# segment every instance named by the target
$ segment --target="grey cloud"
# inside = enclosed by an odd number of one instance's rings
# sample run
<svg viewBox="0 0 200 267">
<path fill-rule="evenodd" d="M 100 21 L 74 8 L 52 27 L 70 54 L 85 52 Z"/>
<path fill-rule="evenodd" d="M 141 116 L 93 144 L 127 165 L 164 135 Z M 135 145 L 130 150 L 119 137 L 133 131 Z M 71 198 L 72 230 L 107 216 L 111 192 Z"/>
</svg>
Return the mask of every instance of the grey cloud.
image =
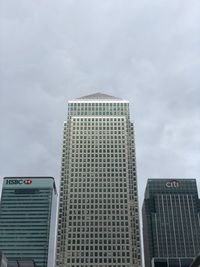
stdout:
<svg viewBox="0 0 200 267">
<path fill-rule="evenodd" d="M 99 91 L 124 98 L 130 100 L 131 115 L 135 122 L 139 188 L 140 188 L 140 202 L 142 202 L 144 186 L 148 177 L 163 177 L 174 176 L 195 177 L 199 179 L 200 168 L 199 159 L 199 105 L 200 93 L 199 88 L 200 80 L 199 76 L 200 56 L 199 41 L 200 19 L 199 15 L 200 5 L 199 0 L 185 1 L 162 1 L 98 0 L 54 1 L 50 0 L 36 1 L 20 1 L 2 0 L 0 11 L 0 58 L 0 105 L 1 117 L 0 146 L 1 150 L 0 159 L 1 165 L 0 176 L 15 175 L 52 175 L 59 181 L 62 135 L 62 126 L 67 114 L 67 100 Z"/>
</svg>

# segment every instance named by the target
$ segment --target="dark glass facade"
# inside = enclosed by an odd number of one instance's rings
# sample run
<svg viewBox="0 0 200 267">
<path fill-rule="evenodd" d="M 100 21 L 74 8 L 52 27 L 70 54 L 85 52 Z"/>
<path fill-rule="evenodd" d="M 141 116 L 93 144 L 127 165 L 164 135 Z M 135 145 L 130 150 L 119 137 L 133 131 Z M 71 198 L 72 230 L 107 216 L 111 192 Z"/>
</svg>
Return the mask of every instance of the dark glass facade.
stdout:
<svg viewBox="0 0 200 267">
<path fill-rule="evenodd" d="M 51 246 L 49 246 L 51 237 L 50 228 L 53 216 L 52 213 L 52 206 L 55 201 L 56 203 L 56 196 L 55 183 L 53 178 L 46 177 L 14 178 L 9 177 L 4 179 L 0 208 L 0 250 L 3 251 L 9 262 L 14 262 L 21 259 L 25 259 L 28 261 L 34 261 L 37 267 L 47 267 L 49 254 L 48 252 Z"/>
<path fill-rule="evenodd" d="M 198 253 L 200 249 L 200 201 L 198 198 L 197 188 L 195 179 L 149 179 L 146 187 L 145 196 L 142 213 L 143 213 L 143 233 L 144 243 L 145 265 L 147 267 L 153 266 L 180 267 L 189 267 L 192 260 Z"/>
</svg>

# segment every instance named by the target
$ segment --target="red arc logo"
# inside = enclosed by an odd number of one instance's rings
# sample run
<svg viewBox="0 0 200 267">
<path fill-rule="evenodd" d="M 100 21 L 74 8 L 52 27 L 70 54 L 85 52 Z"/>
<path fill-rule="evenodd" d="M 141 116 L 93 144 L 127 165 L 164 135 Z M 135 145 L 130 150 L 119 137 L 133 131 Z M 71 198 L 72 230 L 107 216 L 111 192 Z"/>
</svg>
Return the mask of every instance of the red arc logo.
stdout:
<svg viewBox="0 0 200 267">
<path fill-rule="evenodd" d="M 28 179 L 26 180 L 24 180 L 24 184 L 27 184 L 28 185 L 32 183 L 32 180 Z"/>
</svg>

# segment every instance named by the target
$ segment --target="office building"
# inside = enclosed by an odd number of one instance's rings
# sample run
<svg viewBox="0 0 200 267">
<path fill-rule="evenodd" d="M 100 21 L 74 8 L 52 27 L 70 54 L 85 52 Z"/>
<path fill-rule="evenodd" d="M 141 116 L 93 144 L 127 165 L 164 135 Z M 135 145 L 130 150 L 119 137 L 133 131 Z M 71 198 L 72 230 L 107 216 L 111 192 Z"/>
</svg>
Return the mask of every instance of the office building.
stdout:
<svg viewBox="0 0 200 267">
<path fill-rule="evenodd" d="M 9 177 L 4 178 L 3 185 L 0 208 L 0 249 L 5 255 L 10 263 L 17 261 L 23 263 L 21 260 L 27 260 L 24 262 L 35 262 L 37 267 L 48 267 L 53 266 L 53 244 L 54 232 L 52 228 L 55 215 L 56 201 L 56 196 L 57 196 L 54 179 L 50 177 Z"/>
<path fill-rule="evenodd" d="M 94 266 L 111 267 L 141 267 L 141 261 L 139 223 L 138 203 L 136 169 L 135 154 L 134 133 L 133 124 L 130 120 L 129 115 L 129 102 L 109 95 L 98 93 L 69 101 L 68 106 L 68 116 L 64 126 L 62 166 L 59 211 L 58 222 L 57 245 L 57 267 L 75 267 L 79 266 L 84 267 Z"/>
<path fill-rule="evenodd" d="M 198 253 L 200 250 L 200 201 L 198 197 L 198 193 L 195 179 L 149 179 L 147 184 L 143 206 L 143 231 L 144 245 L 145 267 L 189 267 L 193 259 Z"/>
</svg>

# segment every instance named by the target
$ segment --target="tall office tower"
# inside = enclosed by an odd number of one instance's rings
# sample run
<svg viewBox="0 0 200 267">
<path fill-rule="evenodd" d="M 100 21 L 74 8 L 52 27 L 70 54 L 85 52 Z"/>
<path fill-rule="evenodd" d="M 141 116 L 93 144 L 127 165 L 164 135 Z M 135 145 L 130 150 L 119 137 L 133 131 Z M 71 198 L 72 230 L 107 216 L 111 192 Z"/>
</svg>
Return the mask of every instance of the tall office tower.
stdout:
<svg viewBox="0 0 200 267">
<path fill-rule="evenodd" d="M 68 110 L 68 118 L 64 125 L 64 132 L 60 197 L 58 224 L 57 245 L 57 266 L 64 267 L 86 267 L 91 266 L 114 267 L 137 267 L 141 266 L 139 222 L 135 154 L 133 122 L 132 124 L 129 117 L 129 105 L 127 101 L 104 94 L 98 93 L 69 101 Z"/>
<path fill-rule="evenodd" d="M 192 260 L 200 251 L 200 201 L 198 198 L 197 188 L 195 179 L 178 179 L 174 180 L 168 179 L 149 179 L 147 184 L 143 206 L 143 233 L 144 243 L 145 267 L 189 267 Z"/>
<path fill-rule="evenodd" d="M 57 196 L 54 179 L 50 177 L 31 177 L 27 178 L 23 177 L 9 177 L 4 179 L 2 193 L 0 207 L 0 250 L 4 253 L 10 264 L 17 262 L 26 263 L 34 261 L 37 267 L 48 267 L 53 266 L 53 241 L 55 232 L 52 228 L 56 226 L 53 223 L 55 215 L 56 201 Z"/>
</svg>

